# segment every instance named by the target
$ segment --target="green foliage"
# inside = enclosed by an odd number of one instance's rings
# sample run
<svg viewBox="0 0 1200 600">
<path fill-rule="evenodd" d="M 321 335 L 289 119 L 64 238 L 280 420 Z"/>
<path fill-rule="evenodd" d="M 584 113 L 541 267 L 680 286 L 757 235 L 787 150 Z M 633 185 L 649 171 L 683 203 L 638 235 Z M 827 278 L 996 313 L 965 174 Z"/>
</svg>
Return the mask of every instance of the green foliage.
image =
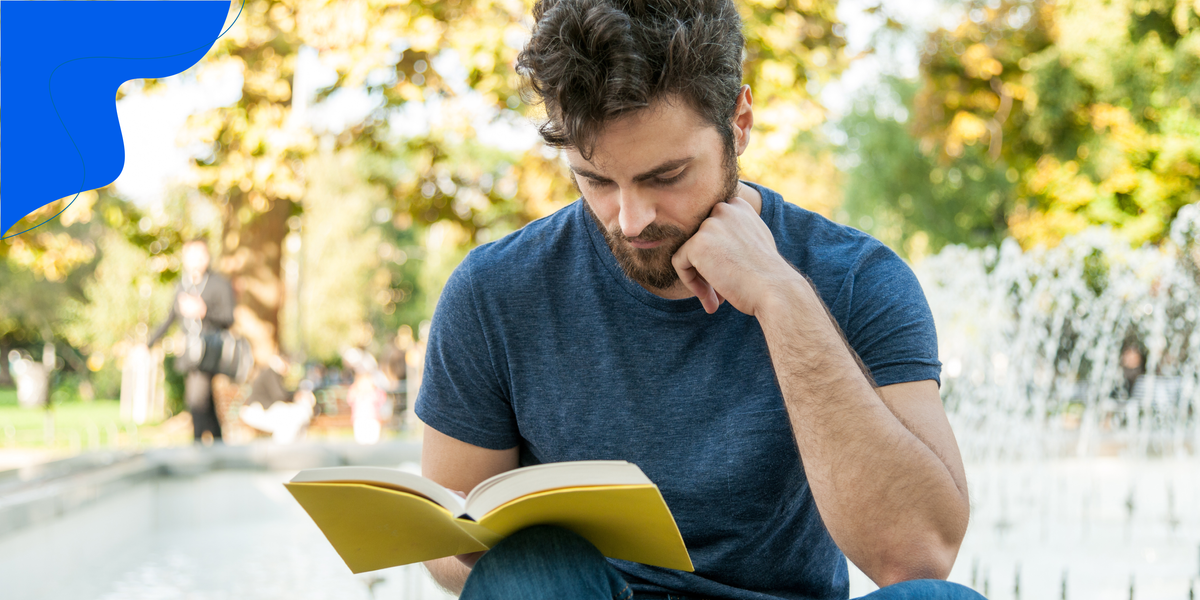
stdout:
<svg viewBox="0 0 1200 600">
<path fill-rule="evenodd" d="M 64 309 L 63 333 L 73 346 L 81 348 L 93 348 L 105 354 L 104 361 L 122 353 L 132 344 L 145 343 L 152 329 L 167 318 L 173 293 L 173 283 L 164 282 L 160 272 L 154 269 L 144 252 L 115 231 L 106 230 L 97 241 L 99 259 L 94 274 L 83 286 L 83 298 L 69 303 Z"/>
<path fill-rule="evenodd" d="M 1012 166 L 1019 172 L 1018 198 L 1007 217 L 1012 234 L 1024 245 L 1051 244 L 1094 223 L 1110 225 L 1133 243 L 1159 241 L 1182 206 L 1200 200 L 1200 45 L 1200 6 L 1186 0 L 1003 0 L 996 8 L 976 4 L 975 19 L 967 19 L 954 29 L 933 32 L 923 62 L 923 87 L 916 100 L 916 128 L 930 151 L 945 165 L 964 161 L 968 147 L 987 145 L 989 159 Z"/>
<path fill-rule="evenodd" d="M 120 358 L 132 344 L 144 343 L 151 329 L 165 319 L 179 270 L 178 251 L 183 241 L 198 233 L 187 213 L 195 206 L 185 194 L 175 194 L 154 211 L 137 207 L 115 196 L 111 187 L 81 194 L 60 218 L 46 223 L 33 232 L 5 240 L 5 250 L 0 269 L 0 346 L 27 348 L 35 358 L 40 357 L 44 340 L 54 341 L 62 363 L 52 382 L 51 404 L 76 402 L 82 399 L 81 387 L 90 385 L 96 398 L 116 398 L 120 391 Z M 22 222 L 36 223 L 48 217 L 36 212 Z M 67 198 L 43 210 L 58 211 Z"/>
<path fill-rule="evenodd" d="M 86 375 L 74 372 L 56 372 L 51 382 L 50 403 L 55 406 L 76 403 L 85 400 L 81 392 L 81 385 L 87 380 Z"/>
<path fill-rule="evenodd" d="M 310 192 L 305 203 L 305 211 L 300 217 L 300 246 L 296 257 L 298 270 L 298 304 L 288 307 L 282 320 L 284 324 L 297 323 L 299 331 L 287 331 L 285 337 L 293 348 L 304 349 L 309 358 L 328 361 L 346 346 L 364 344 L 370 341 L 370 332 L 362 329 L 380 284 L 371 274 L 379 261 L 380 234 L 373 220 L 374 208 L 382 205 L 387 192 L 366 182 L 358 175 L 352 152 L 321 154 L 310 157 L 305 167 Z"/>
<path fill-rule="evenodd" d="M 122 374 L 115 361 L 106 361 L 106 363 L 99 369 L 90 374 L 89 379 L 93 388 L 95 398 L 119 398 Z"/>
<path fill-rule="evenodd" d="M 102 227 L 92 219 L 96 193 L 83 195 L 57 219 L 31 232 L 0 241 L 0 340 L 20 344 L 55 339 L 61 311 L 70 300 L 81 298 L 83 286 L 92 275 L 96 260 L 96 249 L 93 238 Z M 18 231 L 45 220 L 63 208 L 61 201 L 38 210 L 15 225 L 13 229 Z"/>
<path fill-rule="evenodd" d="M 61 282 L 54 282 L 39 278 L 32 272 L 12 265 L 5 261 L 0 263 L 0 337 L 8 343 L 31 343 L 46 337 L 57 317 L 57 313 L 66 293 L 66 285 Z"/>
<path fill-rule="evenodd" d="M 929 252 L 936 252 L 949 243 L 981 246 L 997 244 L 1007 232 L 1005 218 L 1012 204 L 1014 190 L 1003 164 L 990 160 L 985 150 L 976 146 L 966 148 L 959 159 L 950 164 L 943 164 L 922 150 L 907 121 L 917 86 L 915 82 L 892 78 L 886 81 L 883 88 L 857 102 L 853 112 L 840 122 L 849 137 L 845 159 L 850 165 L 846 178 L 843 220 L 872 234 L 911 259 L 917 259 Z M 879 107 L 893 105 L 901 107 L 899 114 L 879 114 Z"/>
<path fill-rule="evenodd" d="M 1095 248 L 1084 258 L 1083 265 L 1083 279 L 1087 287 L 1094 296 L 1100 296 L 1108 284 L 1108 276 L 1109 266 L 1105 260 L 1103 253 L 1099 248 Z"/>
<path fill-rule="evenodd" d="M 175 368 L 176 355 L 168 355 L 164 357 L 164 367 L 165 383 L 166 387 L 165 394 L 166 403 L 168 410 L 171 414 L 179 414 L 186 411 L 184 395 L 184 385 L 185 376 Z"/>
<path fill-rule="evenodd" d="M 397 322 L 413 324 L 428 315 L 446 277 L 467 249 L 550 213 L 574 199 L 575 193 L 557 156 L 539 150 L 501 150 L 481 143 L 477 124 L 538 116 L 538 109 L 522 105 L 514 61 L 527 36 L 531 2 L 506 0 L 455 0 L 430 4 L 399 0 L 359 0 L 334 4 L 316 0 L 248 0 L 242 19 L 199 68 L 240 70 L 245 82 L 237 104 L 192 117 L 187 137 L 214 150 L 195 165 L 198 189 L 222 209 L 222 265 L 249 290 L 281 288 L 282 221 L 287 215 L 304 214 L 307 247 L 321 243 L 312 230 L 326 222 L 307 215 L 322 210 L 313 179 L 304 167 L 321 146 L 336 154 L 353 149 L 372 187 L 387 192 L 376 207 L 393 212 L 394 230 L 378 232 L 392 248 L 424 238 L 424 260 L 419 273 L 401 265 L 380 265 L 367 283 L 351 285 L 369 300 L 339 301 L 346 312 L 341 323 L 321 334 L 310 328 L 303 336 L 346 334 L 351 320 L 368 321 L 381 337 L 389 337 Z M 766 140 L 745 157 L 747 175 L 810 207 L 828 213 L 837 202 L 836 174 L 829 151 L 797 152 L 798 142 L 824 120 L 824 110 L 813 100 L 815 90 L 847 65 L 834 1 L 755 1 L 740 5 L 748 34 L 746 80 L 756 89 L 758 124 Z M 318 94 L 318 103 L 342 90 L 361 89 L 380 103 L 364 120 L 341 131 L 319 134 L 298 125 L 292 91 L 298 53 L 303 46 L 318 49 L 322 63 L 336 70 L 336 82 Z M 257 346 L 272 346 L 289 326 L 280 320 L 279 301 L 266 297 L 250 298 L 238 319 Z M 424 131 L 400 133 L 393 126 L 414 105 L 444 111 L 448 119 L 428 119 Z M 304 346 L 322 356 L 336 351 L 332 339 L 314 340 Z M 370 261 L 363 258 L 345 272 L 364 272 Z M 376 232 L 352 229 L 371 238 Z M 277 203 L 292 205 L 277 212 Z"/>
<path fill-rule="evenodd" d="M 428 253 L 417 227 L 400 222 L 386 210 L 381 215 L 392 217 L 380 224 L 381 243 L 379 248 L 381 279 L 385 283 L 370 313 L 370 324 L 377 342 L 383 343 L 403 325 L 409 326 L 412 331 L 419 331 L 420 323 L 431 316 L 431 300 L 425 285 L 420 281 L 426 269 L 425 257 Z"/>
<path fill-rule="evenodd" d="M 743 20 L 746 45 L 743 80 L 753 89 L 755 119 L 753 140 L 740 160 L 744 178 L 763 184 L 777 191 L 789 201 L 829 217 L 841 202 L 841 178 L 834 162 L 834 152 L 819 128 L 827 120 L 827 111 L 817 98 L 823 85 L 840 75 L 852 59 L 845 53 L 844 25 L 837 19 L 837 0 L 754 0 L 738 4 Z"/>
<path fill-rule="evenodd" d="M 558 154 L 539 147 L 500 147 L 481 136 L 481 127 L 499 124 L 519 129 L 540 110 L 522 103 L 513 62 L 528 35 L 530 0 L 452 0 L 427 4 L 402 0 L 247 0 L 241 18 L 194 70 L 199 81 L 228 69 L 243 80 L 240 98 L 231 105 L 191 116 L 179 142 L 210 149 L 193 163 L 185 188 L 173 190 L 160 206 L 141 207 L 122 200 L 112 188 L 83 193 L 57 222 L 0 244 L 0 339 L 13 346 L 53 338 L 80 350 L 98 391 L 119 388 L 119 357 L 164 318 L 178 273 L 181 242 L 201 234 L 213 238 L 217 269 L 231 276 L 241 295 L 236 324 L 262 354 L 284 346 L 330 361 L 345 344 L 379 344 L 404 324 L 415 330 L 430 316 L 445 279 L 471 247 L 499 237 L 568 204 L 577 197 Z M 838 172 L 817 128 L 826 119 L 815 93 L 848 64 L 834 0 L 756 0 L 739 4 L 747 34 L 746 80 L 754 89 L 757 141 L 743 158 L 745 177 L 775 188 L 792 201 L 829 214 L 840 199 Z M 317 93 L 317 104 L 344 90 L 361 90 L 379 102 L 372 113 L 341 131 L 319 132 L 307 128 L 293 94 L 299 51 L 316 48 L 322 63 L 336 70 L 336 82 Z M 301 242 L 298 305 L 286 306 L 285 239 L 294 232 Z M 121 93 L 145 93 L 161 83 L 150 80 Z M 61 200 L 29 218 L 37 222 L 61 208 Z M 416 129 L 395 126 L 413 115 L 425 124 Z M 231 1 L 231 18 L 242 2 Z"/>
</svg>

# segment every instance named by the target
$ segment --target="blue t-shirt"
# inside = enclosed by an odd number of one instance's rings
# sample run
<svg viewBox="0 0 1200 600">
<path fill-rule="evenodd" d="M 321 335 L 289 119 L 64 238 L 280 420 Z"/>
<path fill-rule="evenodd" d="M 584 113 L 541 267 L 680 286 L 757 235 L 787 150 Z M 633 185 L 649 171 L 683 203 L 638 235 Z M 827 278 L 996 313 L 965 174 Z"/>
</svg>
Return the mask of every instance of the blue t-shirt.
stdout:
<svg viewBox="0 0 1200 600">
<path fill-rule="evenodd" d="M 679 527 L 696 569 L 691 573 L 613 560 L 635 591 L 750 600 L 848 597 L 846 560 L 822 522 L 808 484 L 759 322 L 724 303 L 715 314 L 707 315 L 698 299 L 666 300 L 647 291 L 624 275 L 581 200 L 498 241 L 475 248 L 450 277 L 436 308 L 428 344 L 424 379 L 414 410 L 425 424 L 463 442 L 490 449 L 520 448 L 521 465 L 580 460 L 626 460 L 638 465 L 659 487 Z M 938 378 L 940 369 L 933 320 L 922 291 L 910 268 L 892 251 L 870 236 L 788 203 L 771 190 L 755 185 L 763 197 L 761 217 L 769 225 L 780 253 L 809 278 L 880 386 Z"/>
</svg>

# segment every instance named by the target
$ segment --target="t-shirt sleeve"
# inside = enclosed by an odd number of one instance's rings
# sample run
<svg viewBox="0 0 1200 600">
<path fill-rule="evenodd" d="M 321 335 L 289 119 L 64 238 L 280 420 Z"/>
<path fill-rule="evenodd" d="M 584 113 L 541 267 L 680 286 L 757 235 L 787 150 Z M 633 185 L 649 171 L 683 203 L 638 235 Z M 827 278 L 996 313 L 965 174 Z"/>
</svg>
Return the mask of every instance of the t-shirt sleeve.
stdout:
<svg viewBox="0 0 1200 600">
<path fill-rule="evenodd" d="M 423 378 L 414 407 L 415 413 L 427 425 L 444 434 L 469 444 L 491 449 L 509 449 L 518 445 L 519 439 L 515 416 L 505 386 L 499 377 L 489 339 L 494 333 L 485 328 L 473 287 L 469 257 L 451 275 L 439 299 L 432 321 L 427 345 Z"/>
<path fill-rule="evenodd" d="M 880 245 L 865 254 L 849 272 L 841 288 L 838 301 L 841 324 L 848 340 L 870 371 L 878 386 L 932 379 L 940 385 L 940 362 L 934 321 L 922 288 L 910 267 L 887 247 Z"/>
</svg>

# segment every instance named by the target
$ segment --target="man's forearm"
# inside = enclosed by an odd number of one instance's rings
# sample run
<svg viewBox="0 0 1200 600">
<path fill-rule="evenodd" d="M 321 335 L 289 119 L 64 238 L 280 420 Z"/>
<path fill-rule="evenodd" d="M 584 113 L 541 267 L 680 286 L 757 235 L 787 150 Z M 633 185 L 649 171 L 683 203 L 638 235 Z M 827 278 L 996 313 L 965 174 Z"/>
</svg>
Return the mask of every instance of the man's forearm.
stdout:
<svg viewBox="0 0 1200 600">
<path fill-rule="evenodd" d="M 447 591 L 455 595 L 460 594 L 471 571 L 464 563 L 454 556 L 427 561 L 424 564 L 436 582 Z"/>
<path fill-rule="evenodd" d="M 800 275 L 780 285 L 758 315 L 794 431 L 805 471 L 821 516 L 836 543 L 856 565 L 880 585 L 921 577 L 946 578 L 965 530 L 968 511 L 965 489 L 960 489 L 946 463 L 896 417 L 875 391 L 816 292 Z"/>
</svg>

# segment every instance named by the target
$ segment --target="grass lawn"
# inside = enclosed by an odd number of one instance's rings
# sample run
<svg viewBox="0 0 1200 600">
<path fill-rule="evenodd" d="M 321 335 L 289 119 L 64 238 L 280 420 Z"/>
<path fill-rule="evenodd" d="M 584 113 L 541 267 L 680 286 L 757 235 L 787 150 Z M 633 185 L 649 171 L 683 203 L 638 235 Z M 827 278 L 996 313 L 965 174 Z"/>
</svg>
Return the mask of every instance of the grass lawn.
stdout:
<svg viewBox="0 0 1200 600">
<path fill-rule="evenodd" d="M 3 453 L 25 456 L 30 452 L 59 456 L 109 448 L 133 448 L 191 444 L 193 439 L 190 421 L 181 421 L 177 418 L 162 422 L 137 425 L 121 418 L 119 401 L 114 399 L 98 399 L 91 402 L 78 401 L 54 404 L 51 410 L 22 408 L 18 404 L 15 390 L 0 388 L 0 470 L 4 469 Z M 318 417 L 308 432 L 309 440 L 353 440 L 353 431 L 348 419 Z M 390 428 L 383 433 L 383 439 L 412 438 L 412 431 L 396 431 Z M 226 439 L 230 439 L 234 431 L 226 430 Z"/>
<path fill-rule="evenodd" d="M 0 389 L 0 448 L 55 448 L 77 450 L 122 447 L 152 443 L 158 445 L 161 432 L 159 424 L 138 425 L 120 418 L 119 400 L 100 399 L 90 402 L 77 402 L 53 405 L 51 410 L 22 408 L 18 405 L 14 389 Z"/>
</svg>

